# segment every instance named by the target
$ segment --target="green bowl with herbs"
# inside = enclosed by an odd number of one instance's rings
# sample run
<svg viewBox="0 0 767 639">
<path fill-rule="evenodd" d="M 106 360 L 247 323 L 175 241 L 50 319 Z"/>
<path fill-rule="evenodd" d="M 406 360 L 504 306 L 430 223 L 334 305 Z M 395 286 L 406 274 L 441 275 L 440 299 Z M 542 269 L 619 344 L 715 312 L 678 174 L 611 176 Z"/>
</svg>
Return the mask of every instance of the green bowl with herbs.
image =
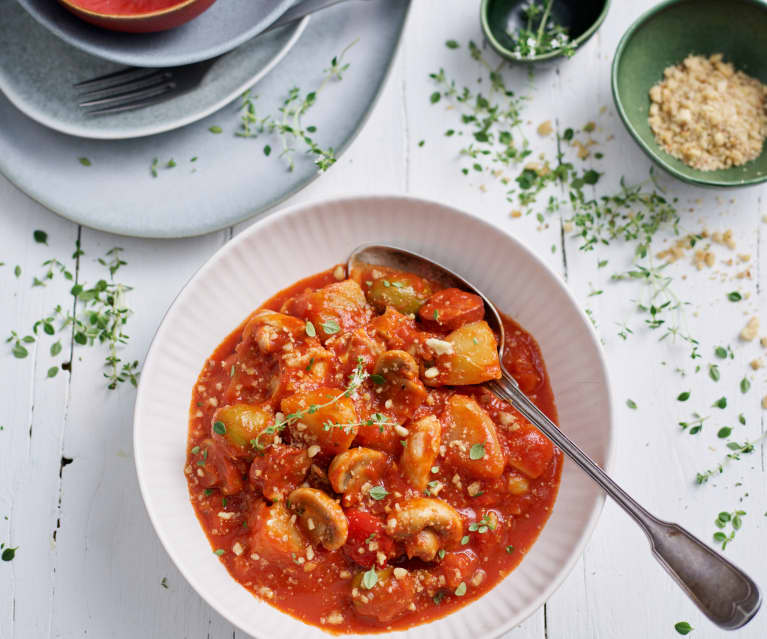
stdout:
<svg viewBox="0 0 767 639">
<path fill-rule="evenodd" d="M 515 63 L 531 64 L 549 61 L 564 57 L 571 57 L 600 27 L 608 12 L 610 0 L 482 0 L 480 10 L 481 25 L 485 36 L 491 46 L 499 55 Z"/>
<path fill-rule="evenodd" d="M 649 122 L 651 101 L 649 95 L 650 89 L 664 78 L 664 69 L 681 63 L 689 54 L 710 56 L 719 53 L 738 70 L 767 84 L 767 4 L 757 0 L 672 0 L 658 5 L 641 16 L 626 32 L 618 45 L 612 65 L 612 92 L 617 110 L 629 132 L 651 159 L 668 172 L 682 181 L 702 186 L 733 187 L 756 184 L 767 180 L 767 151 L 763 148 L 760 156 L 740 166 L 708 171 L 695 169 L 668 153 L 658 144 Z"/>
</svg>

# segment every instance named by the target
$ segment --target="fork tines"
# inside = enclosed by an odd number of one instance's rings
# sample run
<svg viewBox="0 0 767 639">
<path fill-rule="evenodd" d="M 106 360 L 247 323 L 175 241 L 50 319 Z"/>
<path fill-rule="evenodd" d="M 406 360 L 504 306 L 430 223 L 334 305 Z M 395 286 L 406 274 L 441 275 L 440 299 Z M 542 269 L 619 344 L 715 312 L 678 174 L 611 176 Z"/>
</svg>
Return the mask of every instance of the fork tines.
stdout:
<svg viewBox="0 0 767 639">
<path fill-rule="evenodd" d="M 174 89 L 176 85 L 171 70 L 167 69 L 128 68 L 74 84 L 78 90 L 79 105 L 89 115 L 97 115 L 117 112 L 141 107 L 159 101 L 160 97 Z"/>
</svg>

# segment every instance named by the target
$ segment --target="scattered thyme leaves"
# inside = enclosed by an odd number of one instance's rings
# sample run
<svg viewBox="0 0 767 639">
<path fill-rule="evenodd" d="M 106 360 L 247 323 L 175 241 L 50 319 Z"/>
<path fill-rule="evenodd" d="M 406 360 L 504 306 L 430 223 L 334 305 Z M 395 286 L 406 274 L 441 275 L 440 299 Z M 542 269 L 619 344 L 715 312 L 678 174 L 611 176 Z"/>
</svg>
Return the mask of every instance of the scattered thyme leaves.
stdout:
<svg viewBox="0 0 767 639">
<path fill-rule="evenodd" d="M 277 115 L 260 115 L 256 106 L 257 96 L 248 89 L 241 97 L 240 116 L 240 126 L 234 135 L 245 138 L 257 138 L 263 135 L 273 135 L 279 139 L 281 149 L 279 155 L 286 162 L 289 172 L 295 169 L 295 154 L 301 145 L 305 154 L 313 157 L 314 163 L 320 172 L 326 172 L 336 161 L 335 150 L 331 147 L 324 148 L 315 140 L 316 127 L 303 125 L 303 118 L 316 103 L 318 96 L 331 81 L 340 81 L 350 65 L 344 62 L 344 55 L 357 41 L 357 39 L 331 60 L 330 66 L 324 70 L 322 79 L 318 88 L 312 91 L 304 92 L 298 87 L 292 87 L 277 110 Z M 266 157 L 271 155 L 272 147 L 267 143 L 263 148 L 263 152 Z"/>
<path fill-rule="evenodd" d="M 109 279 L 100 279 L 92 287 L 82 283 L 75 283 L 69 291 L 75 303 L 57 304 L 50 313 L 33 323 L 32 334 L 21 336 L 14 330 L 5 341 L 11 345 L 11 354 L 20 359 L 29 356 L 25 344 L 34 343 L 41 334 L 52 336 L 66 329 L 71 330 L 74 342 L 79 345 L 104 345 L 107 350 L 104 375 L 109 389 L 114 389 L 121 383 L 127 381 L 136 387 L 139 373 L 139 361 L 123 361 L 118 354 L 118 348 L 127 343 L 129 338 L 123 329 L 132 312 L 125 304 L 125 295 L 132 288 L 114 281 L 115 273 L 127 263 L 122 259 L 122 249 L 116 246 L 96 261 L 109 272 Z M 46 270 L 40 275 L 33 278 L 32 287 L 44 286 L 58 274 L 70 281 L 74 280 L 74 276 L 64 263 L 56 259 L 48 259 L 42 265 Z M 49 347 L 52 358 L 58 356 L 62 350 L 62 343 L 58 340 Z M 52 378 L 58 374 L 59 366 L 51 366 L 47 372 L 47 377 Z M 72 259 L 76 259 L 83 255 L 78 243 Z M 71 306 L 77 309 L 74 313 L 64 309 Z M 66 361 L 60 367 L 68 370 Z"/>
</svg>

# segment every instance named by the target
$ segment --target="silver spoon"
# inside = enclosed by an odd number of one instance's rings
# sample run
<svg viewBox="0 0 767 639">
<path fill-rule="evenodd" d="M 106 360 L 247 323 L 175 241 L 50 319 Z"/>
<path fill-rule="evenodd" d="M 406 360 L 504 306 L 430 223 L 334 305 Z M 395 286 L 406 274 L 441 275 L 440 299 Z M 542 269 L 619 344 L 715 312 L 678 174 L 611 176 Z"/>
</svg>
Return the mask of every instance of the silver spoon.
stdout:
<svg viewBox="0 0 767 639">
<path fill-rule="evenodd" d="M 550 439 L 628 513 L 643 530 L 649 539 L 654 556 L 704 614 L 719 627 L 730 630 L 740 628 L 755 616 L 761 605 L 761 597 L 757 584 L 741 570 L 679 525 L 659 520 L 634 500 L 548 418 L 533 403 L 520 389 L 517 383 L 503 366 L 504 328 L 498 310 L 481 291 L 449 269 L 421 255 L 392 246 L 367 244 L 354 249 L 348 261 L 348 272 L 353 273 L 356 264 L 368 264 L 386 266 L 416 274 L 445 286 L 459 288 L 479 295 L 485 303 L 487 322 L 500 338 L 499 355 L 501 361 L 502 379 L 487 382 L 486 386 L 498 397 L 508 402 Z"/>
</svg>

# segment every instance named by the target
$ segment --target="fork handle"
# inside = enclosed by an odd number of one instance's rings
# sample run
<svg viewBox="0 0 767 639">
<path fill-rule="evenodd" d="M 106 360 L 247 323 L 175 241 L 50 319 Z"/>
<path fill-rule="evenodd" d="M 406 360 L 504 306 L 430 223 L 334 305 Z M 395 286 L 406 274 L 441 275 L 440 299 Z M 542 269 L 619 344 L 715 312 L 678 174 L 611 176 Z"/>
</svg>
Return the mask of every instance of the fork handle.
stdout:
<svg viewBox="0 0 767 639">
<path fill-rule="evenodd" d="M 761 604 L 761 596 L 757 586 L 750 577 L 722 556 L 680 526 L 657 519 L 630 496 L 599 467 L 592 459 L 573 442 L 520 390 L 516 381 L 504 369 L 502 379 L 488 382 L 487 387 L 499 397 L 508 402 L 562 450 L 635 520 L 648 536 L 654 556 L 706 616 L 720 627 L 730 630 L 744 626 L 757 612 Z"/>
</svg>

